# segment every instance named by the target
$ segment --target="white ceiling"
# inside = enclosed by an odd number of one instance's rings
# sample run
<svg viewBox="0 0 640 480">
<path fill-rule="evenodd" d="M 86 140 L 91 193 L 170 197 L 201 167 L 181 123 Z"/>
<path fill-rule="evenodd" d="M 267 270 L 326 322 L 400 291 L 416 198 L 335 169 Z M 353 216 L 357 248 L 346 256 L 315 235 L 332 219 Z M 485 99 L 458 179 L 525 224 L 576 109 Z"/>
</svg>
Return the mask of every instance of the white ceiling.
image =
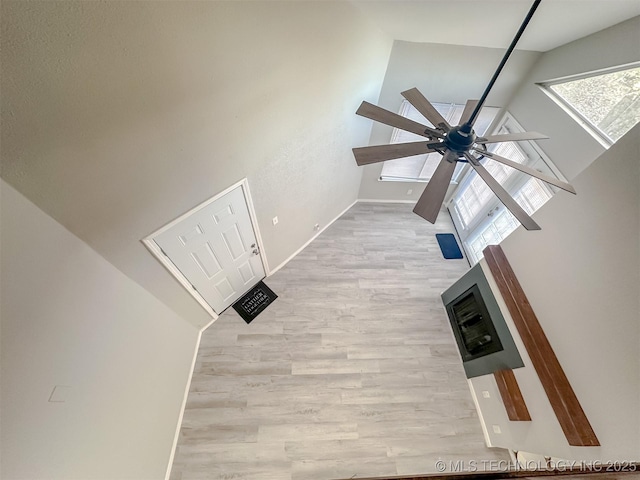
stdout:
<svg viewBox="0 0 640 480">
<path fill-rule="evenodd" d="M 501 48 L 508 46 L 533 2 L 529 0 L 429 0 L 351 0 L 353 4 L 374 21 L 383 31 L 396 40 Z M 547 51 L 634 17 L 640 15 L 640 0 L 543 0 L 517 46 L 520 50 Z"/>
</svg>

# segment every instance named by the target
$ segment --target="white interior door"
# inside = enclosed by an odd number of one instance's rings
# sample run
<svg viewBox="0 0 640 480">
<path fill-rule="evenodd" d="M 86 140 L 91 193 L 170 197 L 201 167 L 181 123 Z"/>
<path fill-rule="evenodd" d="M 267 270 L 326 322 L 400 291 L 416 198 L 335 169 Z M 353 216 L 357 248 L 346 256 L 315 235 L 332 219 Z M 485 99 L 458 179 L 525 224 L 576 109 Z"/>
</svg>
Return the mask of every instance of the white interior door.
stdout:
<svg viewBox="0 0 640 480">
<path fill-rule="evenodd" d="M 203 207 L 194 211 L 153 238 L 162 251 L 180 271 L 216 313 L 220 313 L 266 276 L 242 187 L 238 187 Z"/>
</svg>

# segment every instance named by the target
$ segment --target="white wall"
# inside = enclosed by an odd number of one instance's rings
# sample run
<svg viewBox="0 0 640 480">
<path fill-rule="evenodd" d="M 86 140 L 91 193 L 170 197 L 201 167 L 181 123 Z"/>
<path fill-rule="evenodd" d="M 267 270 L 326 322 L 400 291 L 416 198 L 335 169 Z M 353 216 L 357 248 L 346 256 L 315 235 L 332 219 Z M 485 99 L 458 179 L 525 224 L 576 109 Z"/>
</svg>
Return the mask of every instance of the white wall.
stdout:
<svg viewBox="0 0 640 480">
<path fill-rule="evenodd" d="M 600 144 L 538 87 L 536 83 L 594 71 L 605 68 L 622 65 L 640 60 L 640 16 L 629 20 L 550 51 L 543 54 L 517 91 L 508 109 L 525 129 L 543 132 L 551 138 L 537 143 L 569 180 L 573 178 L 606 150 Z"/>
<path fill-rule="evenodd" d="M 380 95 L 378 105 L 397 113 L 403 99 L 400 92 L 416 86 L 431 102 L 447 102 L 463 104 L 469 99 L 476 99 L 480 97 L 504 54 L 504 49 L 498 49 L 437 44 L 423 44 L 395 40 Z M 425 183 L 378 182 L 382 168 L 382 162 L 364 167 L 359 196 L 363 199 L 398 200 L 417 200 L 425 187 Z M 515 51 L 489 96 L 486 105 L 502 107 L 508 103 L 523 77 L 540 56 L 539 52 Z M 359 122 L 366 125 L 372 125 L 371 136 L 368 144 L 374 145 L 388 143 L 391 137 L 392 128 L 363 118 Z M 408 189 L 413 189 L 412 195 L 405 195 Z"/>
<path fill-rule="evenodd" d="M 512 448 L 568 459 L 595 459 L 640 460 L 640 354 L 637 349 L 640 342 L 640 166 L 639 125 L 607 151 L 537 87 L 535 83 L 633 62 L 640 60 L 640 16 L 544 53 L 515 94 L 507 108 L 526 129 L 548 133 L 551 139 L 537 143 L 575 186 L 579 195 L 574 196 L 561 192 L 534 214 L 543 231 L 527 232 L 520 228 L 507 238 L 502 245 L 602 445 L 598 448 L 568 447 L 548 403 L 537 402 L 530 407 L 533 420 L 530 425 L 511 423 Z M 541 393 L 541 387 L 533 372 L 520 369 L 515 372 L 525 397 Z M 494 444 L 500 445 L 500 436 L 493 435 Z"/>
<path fill-rule="evenodd" d="M 32 2 L 2 2 L 2 177 L 130 277 L 193 324 L 201 327 L 210 320 L 207 314 L 143 247 L 140 239 L 244 177 L 248 178 L 269 265 L 275 268 L 313 236 L 315 223 L 324 226 L 357 198 L 361 174 L 352 157 L 351 147 L 368 142 L 370 127 L 357 121 L 355 111 L 362 100 L 377 101 L 392 42 L 346 1 L 164 2 Z M 277 215 L 280 223 L 274 228 L 270 220 Z"/>
<path fill-rule="evenodd" d="M 514 371 L 532 415 L 532 422 L 511 423 L 512 448 L 568 459 L 640 460 L 640 296 L 640 173 L 640 125 L 638 125 L 573 180 L 578 196 L 560 193 L 533 215 L 543 230 L 529 233 L 521 227 L 502 242 L 502 246 L 600 442 L 602 447 L 569 447 L 543 394 L 536 396 L 541 390 L 540 382 L 530 366 Z"/>
<path fill-rule="evenodd" d="M 197 338 L 197 330 L 115 268 L 84 243 L 2 181 L 1 196 L 1 335 L 1 477 L 6 480 L 21 479 L 162 479 L 166 472 Z M 52 403 L 48 400 L 54 385 L 70 386 L 66 403 Z"/>
</svg>

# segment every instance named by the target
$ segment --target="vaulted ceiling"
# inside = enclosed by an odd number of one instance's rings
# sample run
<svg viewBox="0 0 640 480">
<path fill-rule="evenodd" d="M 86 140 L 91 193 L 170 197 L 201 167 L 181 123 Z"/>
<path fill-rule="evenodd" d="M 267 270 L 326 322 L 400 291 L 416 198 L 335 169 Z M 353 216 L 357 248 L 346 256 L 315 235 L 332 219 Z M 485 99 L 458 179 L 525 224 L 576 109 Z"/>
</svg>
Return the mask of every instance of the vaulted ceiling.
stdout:
<svg viewBox="0 0 640 480">
<path fill-rule="evenodd" d="M 491 0 L 487 1 L 469 0 L 408 0 L 384 1 L 351 0 L 354 5 L 377 24 L 382 30 L 397 40 L 415 42 L 503 48 L 508 45 L 534 0 Z M 640 14 L 640 2 L 633 0 L 543 0 L 535 14 L 530 25 L 518 44 L 518 49 L 544 52 L 604 29 Z"/>
</svg>

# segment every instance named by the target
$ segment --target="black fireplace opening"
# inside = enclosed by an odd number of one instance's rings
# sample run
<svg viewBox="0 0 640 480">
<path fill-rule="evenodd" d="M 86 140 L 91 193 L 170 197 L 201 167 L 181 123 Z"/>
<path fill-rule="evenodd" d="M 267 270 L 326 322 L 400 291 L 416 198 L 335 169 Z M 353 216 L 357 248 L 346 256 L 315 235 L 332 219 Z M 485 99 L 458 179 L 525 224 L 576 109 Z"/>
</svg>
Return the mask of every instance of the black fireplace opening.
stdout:
<svg viewBox="0 0 640 480">
<path fill-rule="evenodd" d="M 477 283 L 445 306 L 452 325 L 454 334 L 464 363 L 468 361 L 503 350 L 503 347 L 482 297 Z"/>
</svg>

